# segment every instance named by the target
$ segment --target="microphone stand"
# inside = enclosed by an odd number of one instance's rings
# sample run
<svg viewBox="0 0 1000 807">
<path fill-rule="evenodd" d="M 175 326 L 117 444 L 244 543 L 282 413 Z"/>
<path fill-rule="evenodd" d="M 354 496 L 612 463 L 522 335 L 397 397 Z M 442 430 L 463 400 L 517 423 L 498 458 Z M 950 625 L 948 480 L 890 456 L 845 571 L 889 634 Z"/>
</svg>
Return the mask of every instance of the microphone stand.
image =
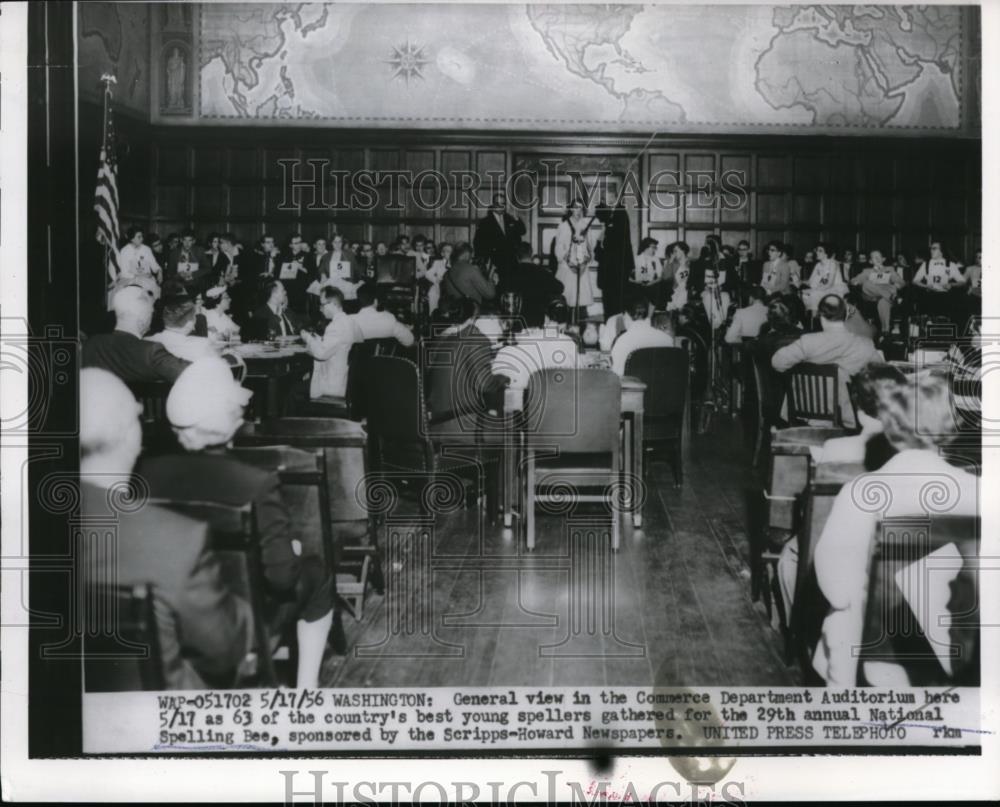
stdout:
<svg viewBox="0 0 1000 807">
<path fill-rule="evenodd" d="M 700 434 L 707 433 L 713 417 L 720 407 L 721 390 L 717 390 L 720 381 L 718 377 L 717 336 L 712 310 L 708 311 L 710 337 L 709 342 L 709 356 L 708 381 L 702 407 L 699 429 Z M 720 289 L 717 284 L 712 291 L 715 308 L 721 315 L 722 312 L 722 301 Z"/>
</svg>

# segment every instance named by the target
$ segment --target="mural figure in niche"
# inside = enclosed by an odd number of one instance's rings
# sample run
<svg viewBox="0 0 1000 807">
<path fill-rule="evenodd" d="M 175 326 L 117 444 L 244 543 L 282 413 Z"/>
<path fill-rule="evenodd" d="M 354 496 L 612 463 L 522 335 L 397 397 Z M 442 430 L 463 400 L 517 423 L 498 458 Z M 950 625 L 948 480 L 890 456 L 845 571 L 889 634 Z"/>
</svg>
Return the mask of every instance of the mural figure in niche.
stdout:
<svg viewBox="0 0 1000 807">
<path fill-rule="evenodd" d="M 171 109 L 186 109 L 185 93 L 186 61 L 180 49 L 175 47 L 167 62 L 166 68 L 167 84 L 167 106 Z"/>
</svg>

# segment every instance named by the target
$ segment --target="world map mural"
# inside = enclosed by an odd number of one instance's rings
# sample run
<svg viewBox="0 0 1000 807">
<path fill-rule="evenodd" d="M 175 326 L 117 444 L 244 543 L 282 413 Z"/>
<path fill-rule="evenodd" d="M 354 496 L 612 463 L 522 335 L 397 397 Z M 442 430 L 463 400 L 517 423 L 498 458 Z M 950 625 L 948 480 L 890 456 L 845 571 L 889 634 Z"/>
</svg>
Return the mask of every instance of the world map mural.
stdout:
<svg viewBox="0 0 1000 807">
<path fill-rule="evenodd" d="M 213 3 L 200 6 L 198 118 L 221 122 L 264 124 L 275 122 L 361 127 L 482 129 L 487 128 L 612 131 L 709 130 L 779 126 L 807 131 L 880 130 L 957 130 L 963 121 L 963 8 L 954 6 L 828 6 L 458 5 L 277 4 L 239 5 Z"/>
<path fill-rule="evenodd" d="M 95 3 L 79 4 L 79 49 L 78 54 L 80 91 L 86 97 L 101 101 L 103 90 L 101 76 L 106 73 L 115 74 L 117 81 L 114 90 L 115 102 L 145 116 L 149 115 L 149 6 L 141 3 Z"/>
</svg>

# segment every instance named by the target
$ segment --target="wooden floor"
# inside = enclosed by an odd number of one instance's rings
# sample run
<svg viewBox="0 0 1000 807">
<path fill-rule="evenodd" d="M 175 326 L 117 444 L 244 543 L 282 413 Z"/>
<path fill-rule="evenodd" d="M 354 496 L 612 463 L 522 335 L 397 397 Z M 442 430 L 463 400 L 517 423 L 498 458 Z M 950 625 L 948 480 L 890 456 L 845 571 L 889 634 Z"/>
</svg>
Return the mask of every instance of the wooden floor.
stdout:
<svg viewBox="0 0 1000 807">
<path fill-rule="evenodd" d="M 738 425 L 725 418 L 708 435 L 695 437 L 683 487 L 675 490 L 669 466 L 658 459 L 647 465 L 647 497 L 643 530 L 624 526 L 620 550 L 613 555 L 597 533 L 607 534 L 608 521 L 596 508 L 563 515 L 538 514 L 536 551 L 528 554 L 499 524 L 480 533 L 477 511 L 462 509 L 441 517 L 413 535 L 412 516 L 393 529 L 403 537 L 383 542 L 387 553 L 385 595 L 368 594 L 363 621 L 344 615 L 351 652 L 324 665 L 322 684 L 331 687 L 577 685 L 672 686 L 705 685 L 795 685 L 799 674 L 782 663 L 780 637 L 769 624 L 761 606 L 750 601 L 745 491 L 756 484 Z"/>
</svg>

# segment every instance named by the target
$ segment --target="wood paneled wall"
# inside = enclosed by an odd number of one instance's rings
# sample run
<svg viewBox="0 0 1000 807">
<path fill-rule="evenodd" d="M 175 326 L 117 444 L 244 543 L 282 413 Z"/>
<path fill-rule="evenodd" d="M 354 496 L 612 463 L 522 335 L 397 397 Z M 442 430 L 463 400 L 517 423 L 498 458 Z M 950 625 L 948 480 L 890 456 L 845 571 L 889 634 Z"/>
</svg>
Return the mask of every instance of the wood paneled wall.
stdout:
<svg viewBox="0 0 1000 807">
<path fill-rule="evenodd" d="M 981 142 L 977 140 L 924 140 L 789 137 L 665 137 L 653 140 L 581 135 L 577 138 L 484 134 L 473 137 L 417 133 L 288 131 L 152 127 L 148 167 L 149 203 L 122 201 L 151 229 L 162 234 L 192 226 L 200 236 L 212 230 L 231 230 L 249 243 L 267 231 L 281 240 L 296 230 L 308 238 L 340 230 L 348 239 L 389 240 L 401 233 L 423 233 L 439 241 L 469 240 L 489 198 L 492 177 L 533 170 L 539 178 L 538 202 L 524 215 L 535 250 L 544 252 L 573 186 L 565 170 L 578 171 L 588 186 L 601 170 L 609 173 L 611 190 L 626 186 L 635 239 L 650 233 L 662 243 L 684 238 L 696 250 L 709 233 L 719 233 L 728 244 L 747 237 L 757 252 L 772 238 L 792 243 L 799 255 L 822 238 L 843 247 L 911 252 L 940 237 L 961 257 L 978 247 L 981 231 Z M 339 171 L 472 172 L 482 185 L 476 206 L 454 188 L 446 188 L 443 204 L 433 210 L 422 209 L 405 187 L 399 209 L 390 209 L 384 185 L 381 203 L 371 211 L 310 209 L 310 190 L 299 197 L 299 206 L 289 206 L 282 159 L 296 161 L 300 178 L 311 176 L 311 159 Z M 729 188 L 745 188 L 745 201 L 733 205 L 733 197 L 716 194 L 711 205 L 695 201 L 699 173 L 717 178 L 705 187 L 714 192 L 724 172 L 730 172 Z M 644 204 L 654 182 L 660 203 L 675 199 L 671 207 Z M 560 160 L 564 172 L 545 169 Z M 332 180 L 327 185 L 327 202 L 334 197 Z M 424 198 L 433 199 L 437 189 L 429 186 Z"/>
</svg>

